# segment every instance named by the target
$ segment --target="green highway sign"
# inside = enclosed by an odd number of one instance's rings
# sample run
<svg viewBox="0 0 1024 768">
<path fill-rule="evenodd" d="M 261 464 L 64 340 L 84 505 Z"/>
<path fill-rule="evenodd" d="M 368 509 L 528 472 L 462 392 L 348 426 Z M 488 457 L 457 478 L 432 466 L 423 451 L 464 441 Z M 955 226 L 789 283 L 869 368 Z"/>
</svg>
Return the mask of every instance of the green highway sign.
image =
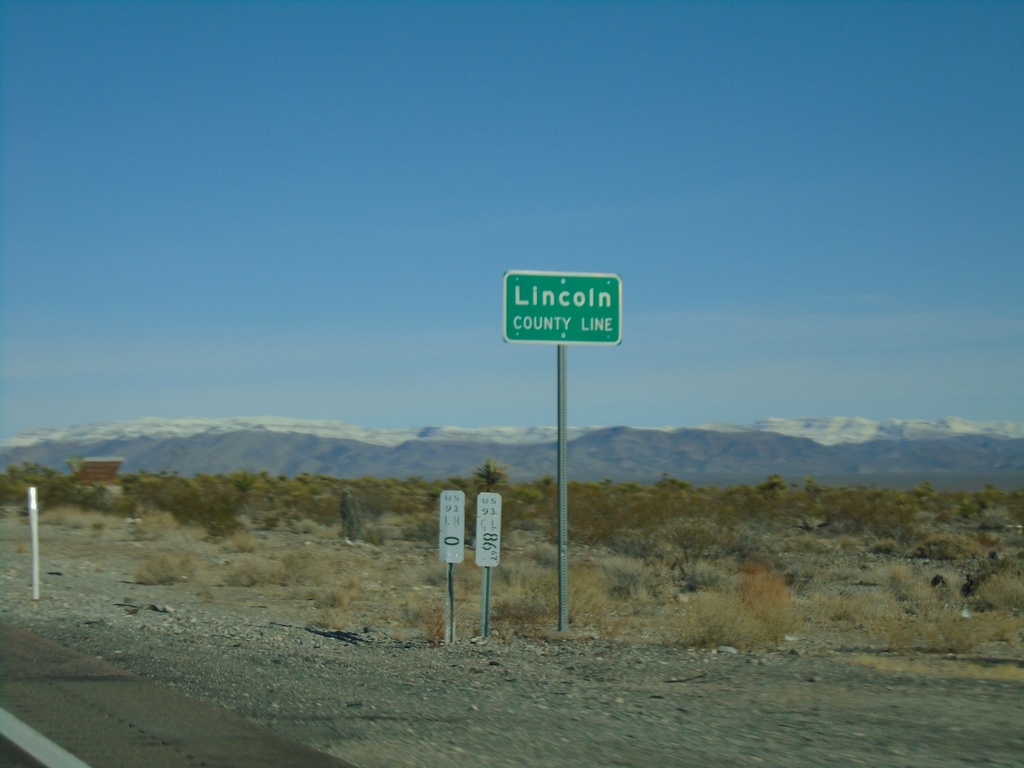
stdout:
<svg viewBox="0 0 1024 768">
<path fill-rule="evenodd" d="M 509 271 L 504 274 L 503 306 L 504 340 L 513 343 L 583 344 L 600 345 L 615 345 L 621 343 L 622 311 L 622 288 L 620 276 L 613 274 L 587 273 L 562 273 L 531 271 Z"/>
</svg>

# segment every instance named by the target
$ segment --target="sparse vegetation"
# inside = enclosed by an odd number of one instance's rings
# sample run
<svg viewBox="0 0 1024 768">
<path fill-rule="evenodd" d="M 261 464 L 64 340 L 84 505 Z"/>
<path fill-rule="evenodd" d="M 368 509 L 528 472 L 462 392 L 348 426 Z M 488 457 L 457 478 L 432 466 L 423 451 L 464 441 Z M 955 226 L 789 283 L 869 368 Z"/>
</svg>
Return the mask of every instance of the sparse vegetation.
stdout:
<svg viewBox="0 0 1024 768">
<path fill-rule="evenodd" d="M 195 573 L 195 563 L 193 558 L 189 553 L 160 552 L 148 556 L 140 562 L 134 576 L 135 583 L 147 585 L 169 585 L 186 581 Z"/>
<path fill-rule="evenodd" d="M 570 483 L 570 621 L 599 635 L 691 646 L 772 647 L 799 633 L 838 632 L 865 647 L 944 653 L 974 651 L 983 643 L 1018 643 L 1024 622 L 1024 490 L 941 491 L 924 484 L 909 491 L 825 486 L 807 477 L 799 486 L 773 474 L 759 485 L 701 489 L 667 476 L 649 487 L 633 483 Z M 113 490 L 93 487 L 53 470 L 27 464 L 0 474 L 0 502 L 11 507 L 23 502 L 28 485 L 39 487 L 44 523 L 131 542 L 140 549 L 135 583 L 158 586 L 201 581 L 204 599 L 217 599 L 217 590 L 237 588 L 289 591 L 308 605 L 310 623 L 337 629 L 353 622 L 380 623 L 403 635 L 439 643 L 445 629 L 436 616 L 443 607 L 444 570 L 436 561 L 437 499 L 446 486 L 467 489 L 467 533 L 474 529 L 472 497 L 476 489 L 497 489 L 503 494 L 504 552 L 494 578 L 491 621 L 493 637 L 535 636 L 552 628 L 557 616 L 556 488 L 550 478 L 512 484 L 505 468 L 488 459 L 469 479 L 341 479 L 303 474 L 292 478 L 250 472 L 186 477 L 141 472 L 122 476 Z M 468 564 L 457 569 L 461 636 L 473 632 L 479 608 L 478 571 Z"/>
</svg>

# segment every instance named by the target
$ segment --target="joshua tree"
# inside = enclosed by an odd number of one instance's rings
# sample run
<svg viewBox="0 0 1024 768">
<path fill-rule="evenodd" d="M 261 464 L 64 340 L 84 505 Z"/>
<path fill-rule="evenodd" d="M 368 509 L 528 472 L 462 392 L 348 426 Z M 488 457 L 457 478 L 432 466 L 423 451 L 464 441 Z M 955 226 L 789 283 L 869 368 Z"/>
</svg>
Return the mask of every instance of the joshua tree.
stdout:
<svg viewBox="0 0 1024 768">
<path fill-rule="evenodd" d="M 508 469 L 493 459 L 489 458 L 483 464 L 474 470 L 473 475 L 480 483 L 484 492 L 493 492 L 495 488 L 508 482 Z"/>
<path fill-rule="evenodd" d="M 341 495 L 339 512 L 341 520 L 341 535 L 353 541 L 358 539 L 362 529 L 362 512 L 351 488 L 344 488 Z"/>
</svg>

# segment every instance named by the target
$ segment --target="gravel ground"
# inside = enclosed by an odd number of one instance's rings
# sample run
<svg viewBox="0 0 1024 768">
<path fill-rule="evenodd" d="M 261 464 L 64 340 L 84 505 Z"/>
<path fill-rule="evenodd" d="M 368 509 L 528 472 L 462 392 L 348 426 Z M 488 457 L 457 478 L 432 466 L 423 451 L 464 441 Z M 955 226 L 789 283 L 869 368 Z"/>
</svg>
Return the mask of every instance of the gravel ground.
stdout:
<svg viewBox="0 0 1024 768">
<path fill-rule="evenodd" d="M 48 530 L 42 600 L 32 602 L 22 520 L 0 519 L 3 603 L 0 618 L 266 725 L 287 736 L 362 766 L 576 766 L 841 765 L 900 766 L 1024 765 L 1024 667 L 1019 660 L 906 658 L 831 649 L 802 637 L 773 652 L 701 651 L 582 638 L 473 642 L 434 647 L 417 640 L 397 640 L 382 629 L 356 626 L 335 634 L 318 634 L 288 605 L 250 591 L 247 598 L 206 600 L 184 586 L 144 587 L 131 584 L 132 552 L 88 543 L 88 531 Z"/>
</svg>

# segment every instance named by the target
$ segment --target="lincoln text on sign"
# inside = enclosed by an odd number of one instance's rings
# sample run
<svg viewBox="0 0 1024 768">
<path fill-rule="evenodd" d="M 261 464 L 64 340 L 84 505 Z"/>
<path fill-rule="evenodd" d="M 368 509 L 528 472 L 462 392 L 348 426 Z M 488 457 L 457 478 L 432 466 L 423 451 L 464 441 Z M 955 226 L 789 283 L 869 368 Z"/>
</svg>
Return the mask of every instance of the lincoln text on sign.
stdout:
<svg viewBox="0 0 1024 768">
<path fill-rule="evenodd" d="M 621 343 L 621 311 L 622 299 L 621 277 L 613 274 L 535 272 L 530 271 L 510 271 L 504 275 L 504 340 L 514 343 L 594 344 L 612 345 Z"/>
</svg>

